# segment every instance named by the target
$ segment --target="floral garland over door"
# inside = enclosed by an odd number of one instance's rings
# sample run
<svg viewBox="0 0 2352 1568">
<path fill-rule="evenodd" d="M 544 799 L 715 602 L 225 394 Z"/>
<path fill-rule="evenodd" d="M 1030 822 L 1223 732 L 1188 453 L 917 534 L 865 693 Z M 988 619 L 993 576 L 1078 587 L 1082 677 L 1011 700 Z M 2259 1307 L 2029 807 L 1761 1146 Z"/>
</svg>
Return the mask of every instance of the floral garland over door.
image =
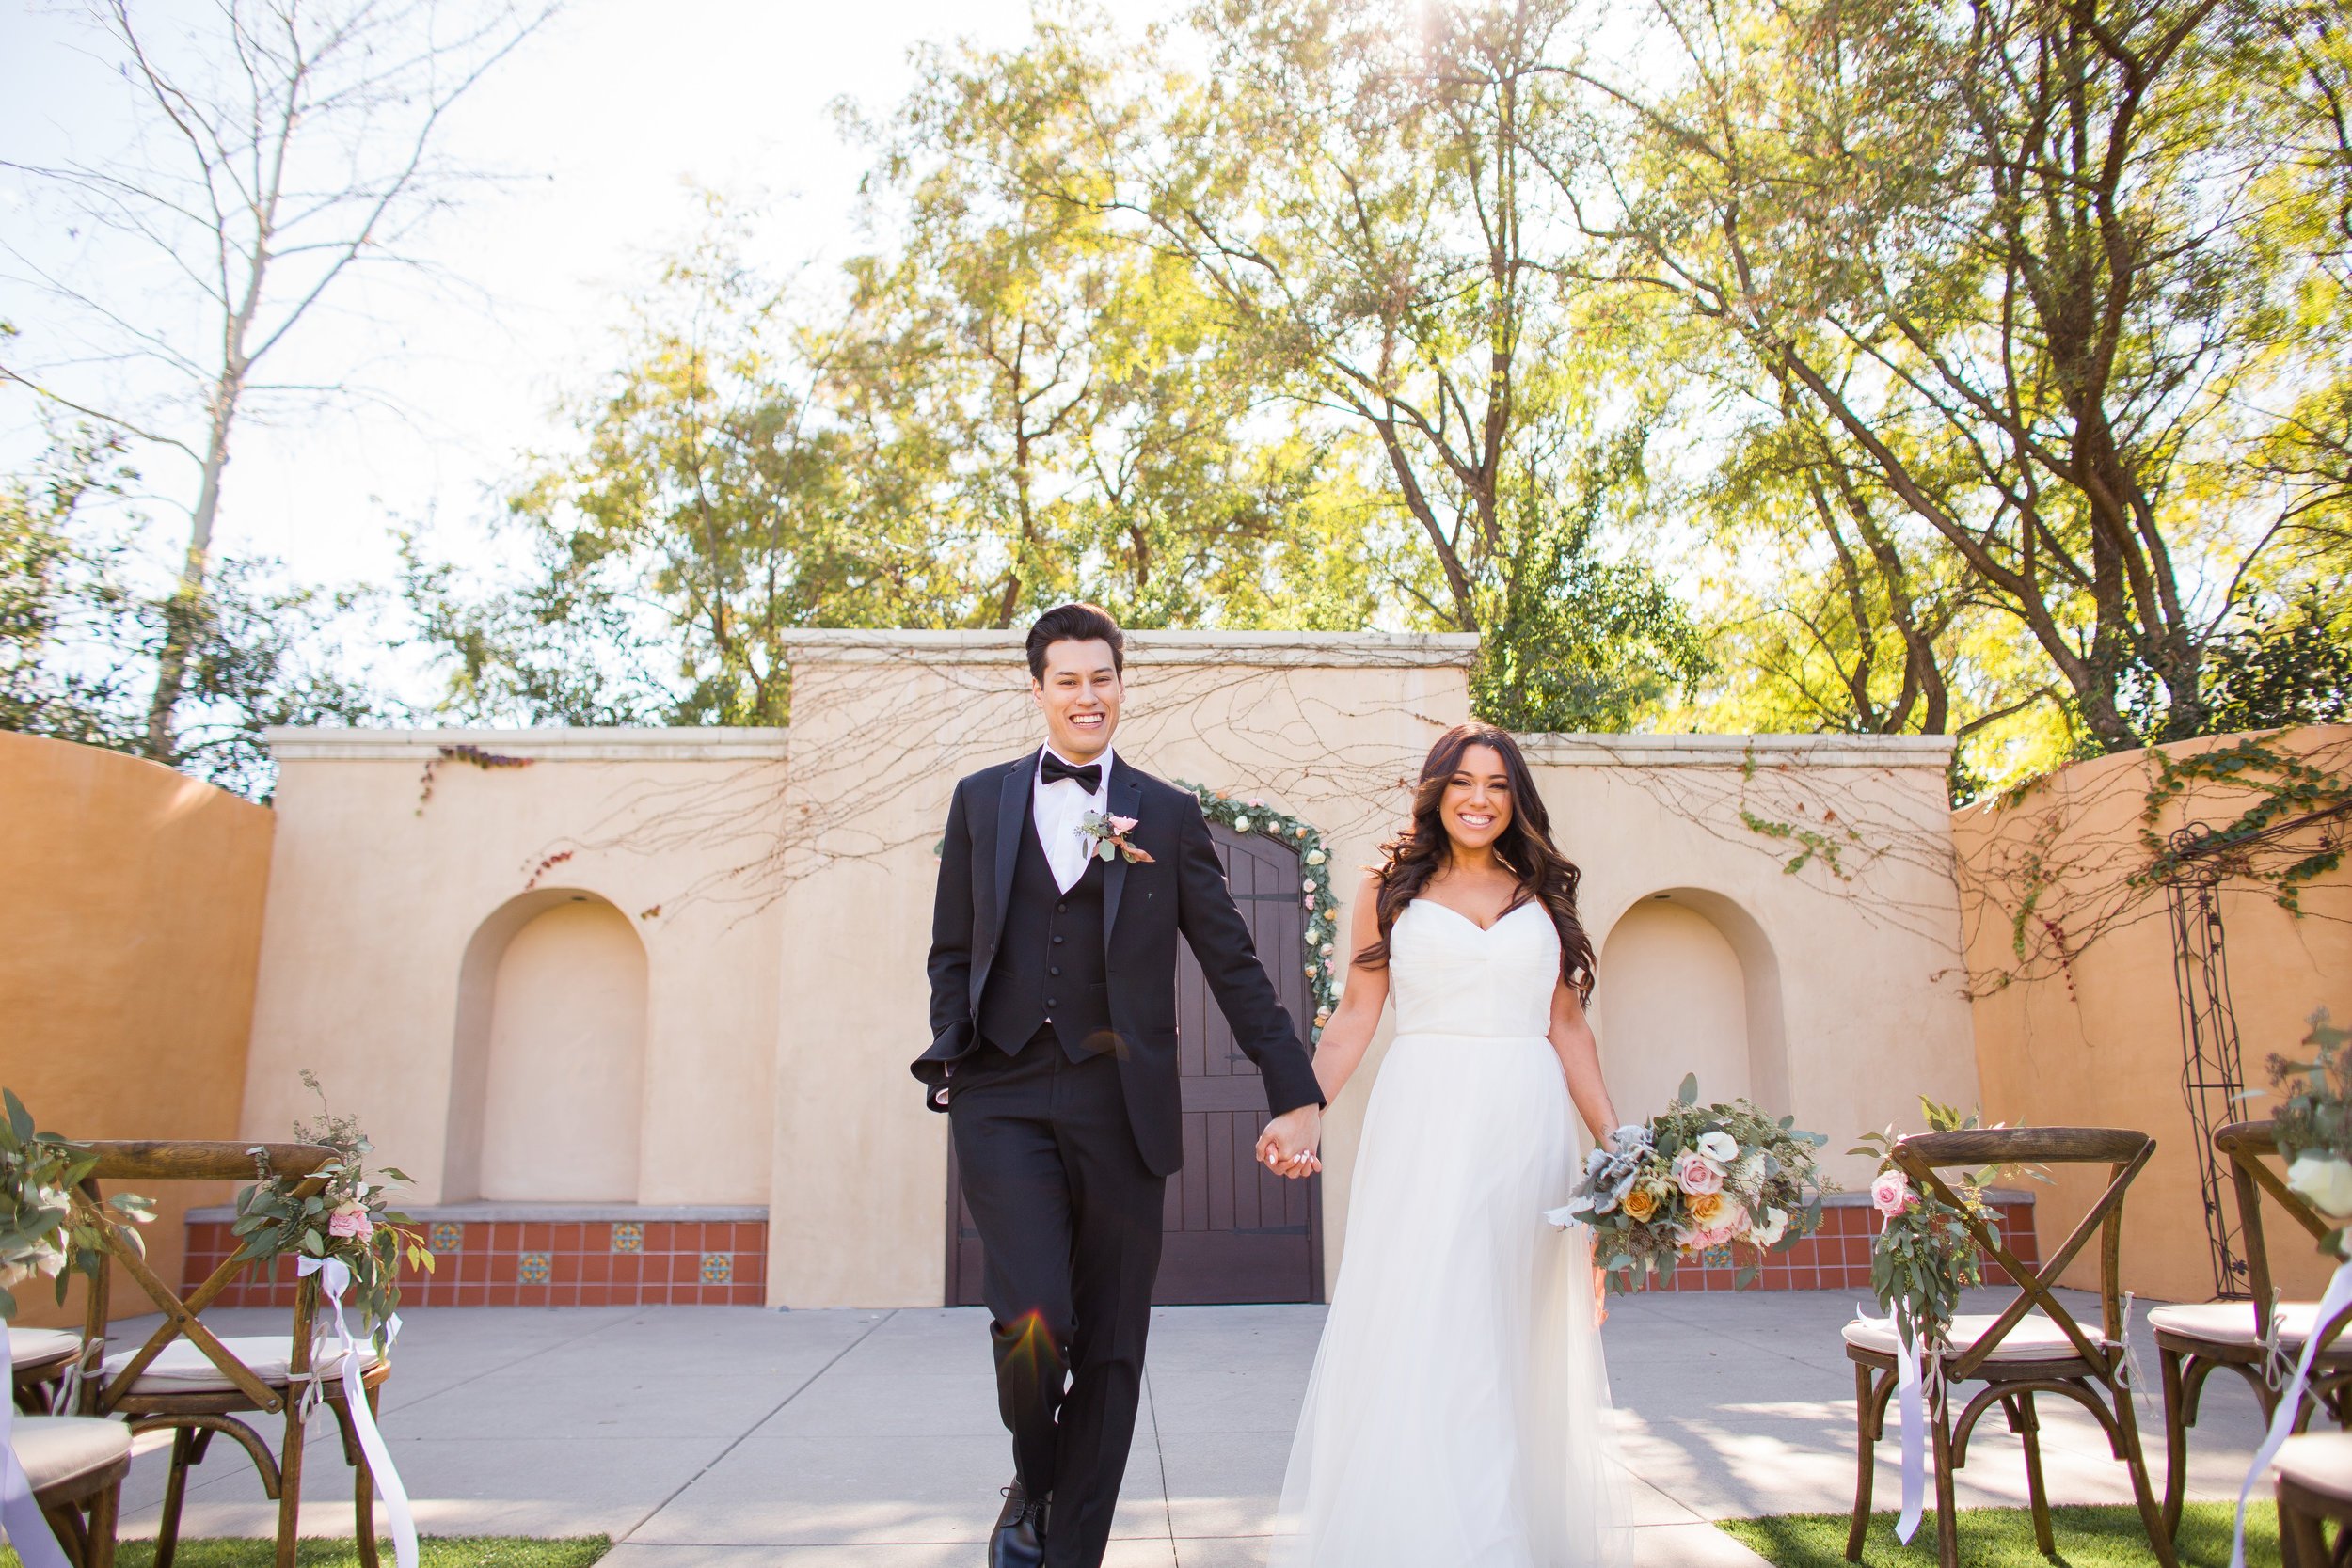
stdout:
<svg viewBox="0 0 2352 1568">
<path fill-rule="evenodd" d="M 1173 782 L 1196 795 L 1208 820 L 1239 833 L 1255 833 L 1282 843 L 1298 851 L 1301 868 L 1300 901 L 1306 916 L 1305 936 L 1308 958 L 1303 967 L 1315 1004 L 1310 1040 L 1317 1039 L 1335 1007 L 1340 990 L 1336 906 L 1332 895 L 1330 856 L 1322 834 L 1312 824 L 1267 805 L 1263 799 L 1237 797 L 1182 780 Z"/>
</svg>

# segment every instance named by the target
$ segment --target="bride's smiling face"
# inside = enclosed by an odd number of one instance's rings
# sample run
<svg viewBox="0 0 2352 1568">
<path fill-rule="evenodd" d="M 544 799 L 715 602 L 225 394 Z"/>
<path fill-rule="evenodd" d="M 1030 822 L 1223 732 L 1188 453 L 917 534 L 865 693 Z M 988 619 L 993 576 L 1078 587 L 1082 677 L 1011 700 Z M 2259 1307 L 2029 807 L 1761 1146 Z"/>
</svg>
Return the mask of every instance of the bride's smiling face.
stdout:
<svg viewBox="0 0 2352 1568">
<path fill-rule="evenodd" d="M 1476 743 L 1465 749 L 1456 770 L 1439 796 L 1438 816 L 1455 849 L 1487 850 L 1510 823 L 1513 807 L 1509 780 L 1502 758 L 1493 747 Z"/>
</svg>

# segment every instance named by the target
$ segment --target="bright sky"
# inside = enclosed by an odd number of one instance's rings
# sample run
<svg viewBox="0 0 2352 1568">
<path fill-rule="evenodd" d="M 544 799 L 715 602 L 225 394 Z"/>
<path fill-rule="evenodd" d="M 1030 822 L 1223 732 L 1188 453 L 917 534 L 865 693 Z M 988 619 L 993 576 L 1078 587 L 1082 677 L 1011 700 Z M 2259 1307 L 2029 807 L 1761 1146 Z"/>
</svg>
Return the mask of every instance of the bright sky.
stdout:
<svg viewBox="0 0 2352 1568">
<path fill-rule="evenodd" d="M 526 450 L 556 439 L 551 407 L 612 364 L 621 295 L 647 279 L 654 257 L 695 229 L 693 183 L 774 203 L 767 236 L 779 270 L 811 255 L 833 262 L 856 250 L 855 187 L 866 159 L 837 135 L 828 105 L 845 93 L 874 111 L 895 104 L 914 81 L 907 54 L 916 42 L 964 38 L 1009 45 L 1027 32 L 1028 0 L 580 0 L 478 88 L 453 119 L 444 147 L 457 160 L 529 177 L 473 193 L 465 208 L 437 220 L 421 250 L 489 294 L 487 310 L 396 293 L 369 296 L 369 316 L 319 321 L 305 364 L 368 362 L 368 380 L 392 402 L 239 437 L 229 471 L 218 541 L 230 554 L 280 556 L 300 581 L 388 580 L 394 562 L 389 525 L 428 521 L 435 552 L 486 564 L 488 520 Z M 42 164 L 67 153 L 99 156 L 123 140 L 123 87 L 86 53 L 93 36 L 73 7 L 42 0 L 0 1 L 0 161 Z M 32 400 L 14 389 L 0 396 L 0 463 L 21 464 L 37 445 Z M 18 244 L 36 246 L 17 176 L 0 169 L 0 218 Z M 135 13 L 159 23 L 202 20 L 210 0 L 134 0 Z M 0 315 L 38 341 L 41 307 L 0 287 Z M 184 476 L 155 456 L 148 469 L 156 480 Z"/>
</svg>

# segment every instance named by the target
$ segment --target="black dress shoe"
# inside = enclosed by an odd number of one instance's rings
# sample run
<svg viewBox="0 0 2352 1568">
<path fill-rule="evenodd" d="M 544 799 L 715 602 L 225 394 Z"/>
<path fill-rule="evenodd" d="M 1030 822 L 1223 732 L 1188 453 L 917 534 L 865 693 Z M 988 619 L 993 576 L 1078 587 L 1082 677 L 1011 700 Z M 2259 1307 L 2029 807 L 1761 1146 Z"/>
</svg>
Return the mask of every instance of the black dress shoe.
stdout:
<svg viewBox="0 0 2352 1568">
<path fill-rule="evenodd" d="M 990 1538 L 989 1568 L 1042 1568 L 1047 1507 L 1045 1499 L 1029 1500 L 1021 1482 L 1017 1480 L 1002 1491 L 1007 1500 Z"/>
</svg>

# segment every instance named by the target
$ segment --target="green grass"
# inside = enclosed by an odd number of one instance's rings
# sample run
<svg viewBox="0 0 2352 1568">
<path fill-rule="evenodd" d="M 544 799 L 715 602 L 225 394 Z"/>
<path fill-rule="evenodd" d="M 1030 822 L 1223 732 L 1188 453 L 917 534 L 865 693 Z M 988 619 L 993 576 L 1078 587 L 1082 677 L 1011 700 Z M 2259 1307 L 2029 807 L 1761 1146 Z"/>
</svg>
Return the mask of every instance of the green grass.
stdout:
<svg viewBox="0 0 2352 1568">
<path fill-rule="evenodd" d="M 420 1568 L 588 1568 L 610 1551 L 610 1538 L 599 1536 L 556 1539 L 501 1537 L 423 1537 L 420 1543 Z M 274 1544 L 266 1540 L 183 1539 L 175 1556 L 175 1568 L 272 1568 Z M 358 1568 L 360 1560 L 356 1544 L 348 1539 L 308 1538 L 298 1542 L 297 1561 L 301 1568 Z M 117 1568 L 151 1568 L 155 1543 L 151 1540 L 125 1540 L 118 1546 Z M 23 1568 L 16 1552 L 0 1546 L 0 1568 Z M 389 1540 L 379 1541 L 382 1563 L 388 1568 L 394 1562 Z"/>
<path fill-rule="evenodd" d="M 2058 1507 L 2051 1509 L 2058 1560 L 2073 1568 L 2144 1568 L 2154 1560 L 2137 1511 L 2129 1505 Z M 1781 1515 L 1722 1522 L 1720 1527 L 1780 1568 L 1849 1568 L 1843 1554 L 1851 1516 L 1842 1513 Z M 2023 1509 L 1963 1509 L 1957 1516 L 1960 1560 L 1968 1568 L 2047 1568 L 2035 1544 L 2030 1513 Z M 2234 1506 L 2216 1501 L 2186 1504 L 2177 1545 L 2182 1568 L 2221 1568 L 2229 1562 Z M 1908 1547 L 1895 1542 L 1893 1513 L 1873 1514 L 1863 1550 L 1865 1568 L 1932 1568 L 1936 1562 L 1934 1516 L 1931 1508 Z M 2259 1499 L 2247 1510 L 2248 1568 L 2276 1568 L 2280 1560 L 2274 1504 Z"/>
</svg>

